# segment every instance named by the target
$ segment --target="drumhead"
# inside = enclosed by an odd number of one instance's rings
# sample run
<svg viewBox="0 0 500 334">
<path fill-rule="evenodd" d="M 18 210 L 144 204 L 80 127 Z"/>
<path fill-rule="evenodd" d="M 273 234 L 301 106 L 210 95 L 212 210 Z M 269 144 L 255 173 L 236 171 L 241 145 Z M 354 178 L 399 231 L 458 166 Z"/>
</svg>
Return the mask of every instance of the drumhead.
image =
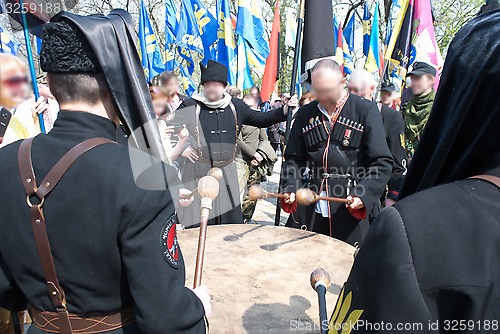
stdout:
<svg viewBox="0 0 500 334">
<path fill-rule="evenodd" d="M 341 288 L 348 276 L 352 265 L 355 248 L 345 243 L 329 237 L 306 231 L 281 227 L 258 225 L 221 225 L 208 227 L 202 284 L 208 288 L 212 299 L 212 313 L 209 319 L 211 333 L 304 333 L 319 332 L 318 296 L 311 287 L 309 279 L 312 271 L 318 267 L 326 269 L 332 278 L 332 285 L 326 296 L 328 314 L 332 313 Z M 179 231 L 178 236 L 186 265 L 187 285 L 193 284 L 199 229 Z"/>
</svg>

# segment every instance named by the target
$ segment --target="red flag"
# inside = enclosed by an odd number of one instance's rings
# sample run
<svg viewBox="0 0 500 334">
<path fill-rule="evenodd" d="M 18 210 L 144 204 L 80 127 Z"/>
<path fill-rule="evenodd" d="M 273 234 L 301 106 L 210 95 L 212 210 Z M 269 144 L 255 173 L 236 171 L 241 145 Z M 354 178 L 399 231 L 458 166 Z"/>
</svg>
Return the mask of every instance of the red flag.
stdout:
<svg viewBox="0 0 500 334">
<path fill-rule="evenodd" d="M 266 61 L 265 69 L 262 83 L 261 92 L 261 97 L 263 101 L 270 101 L 271 94 L 275 92 L 277 93 L 278 65 L 278 61 L 279 49 L 278 45 L 280 29 L 280 21 L 279 0 L 276 3 L 276 9 L 274 15 L 272 30 L 269 44 L 270 46 L 270 53 Z"/>
</svg>

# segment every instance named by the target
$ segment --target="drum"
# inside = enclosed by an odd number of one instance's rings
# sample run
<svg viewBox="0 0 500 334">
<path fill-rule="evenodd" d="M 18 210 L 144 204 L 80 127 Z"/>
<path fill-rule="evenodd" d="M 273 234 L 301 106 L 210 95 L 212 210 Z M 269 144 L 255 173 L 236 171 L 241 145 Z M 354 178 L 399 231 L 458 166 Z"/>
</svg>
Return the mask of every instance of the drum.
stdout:
<svg viewBox="0 0 500 334">
<path fill-rule="evenodd" d="M 208 227 L 202 285 L 207 287 L 212 298 L 212 313 L 209 319 L 211 333 L 249 333 L 254 334 L 281 333 L 319 333 L 318 295 L 310 286 L 310 274 L 317 266 L 326 269 L 332 277 L 332 285 L 326 296 L 328 313 L 332 312 L 341 289 L 349 274 L 354 258 L 355 247 L 326 236 L 302 230 L 262 225 L 220 225 Z M 187 284 L 192 286 L 193 280 L 199 229 L 179 231 L 178 236 L 186 265 Z"/>
</svg>

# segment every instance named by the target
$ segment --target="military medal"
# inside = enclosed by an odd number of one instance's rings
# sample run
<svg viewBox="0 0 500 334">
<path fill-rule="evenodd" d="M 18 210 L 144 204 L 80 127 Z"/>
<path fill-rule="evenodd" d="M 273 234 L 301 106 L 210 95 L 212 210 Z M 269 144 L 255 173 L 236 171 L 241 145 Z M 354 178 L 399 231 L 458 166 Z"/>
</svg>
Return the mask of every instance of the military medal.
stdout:
<svg viewBox="0 0 500 334">
<path fill-rule="evenodd" d="M 344 138 L 342 142 L 342 143 L 345 147 L 349 146 L 351 134 L 352 134 L 352 130 L 350 129 L 346 129 L 345 131 Z"/>
</svg>

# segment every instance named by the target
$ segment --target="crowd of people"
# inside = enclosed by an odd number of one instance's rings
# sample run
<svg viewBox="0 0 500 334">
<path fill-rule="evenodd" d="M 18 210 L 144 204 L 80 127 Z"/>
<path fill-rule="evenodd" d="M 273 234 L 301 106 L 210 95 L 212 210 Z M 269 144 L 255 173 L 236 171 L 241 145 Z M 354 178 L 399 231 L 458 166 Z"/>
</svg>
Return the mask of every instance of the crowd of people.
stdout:
<svg viewBox="0 0 500 334">
<path fill-rule="evenodd" d="M 386 189 L 380 195 L 381 203 L 377 205 L 377 211 L 383 206 L 390 206 L 396 200 L 410 161 L 429 116 L 435 94 L 434 87 L 436 71 L 431 65 L 424 62 L 416 62 L 408 76 L 409 85 L 406 94 L 412 97 L 400 108 L 402 92 L 397 90 L 393 83 L 383 81 L 379 83 L 373 74 L 363 69 L 355 70 L 350 76 L 346 85 L 349 93 L 357 95 L 368 101 L 373 101 L 382 116 L 386 141 L 391 153 L 393 164 L 392 172 Z M 263 128 L 243 124 L 239 130 L 235 155 L 234 159 L 238 178 L 238 193 L 241 202 L 244 222 L 251 222 L 256 202 L 246 196 L 249 187 L 258 184 L 273 173 L 274 165 L 280 156 L 284 154 L 285 148 L 286 120 Z M 191 99 L 179 93 L 179 84 L 175 72 L 166 71 L 158 77 L 157 85 L 150 85 L 150 92 L 168 161 L 176 167 L 181 178 L 186 161 L 196 163 L 200 158 L 199 153 L 194 149 L 193 140 L 186 124 L 181 124 L 175 121 L 176 114 L 182 114 L 186 106 L 185 101 Z M 231 97 L 242 101 L 252 110 L 263 113 L 280 108 L 287 104 L 291 97 L 286 93 L 279 95 L 273 94 L 270 101 L 262 101 L 258 87 L 253 87 L 245 94 L 237 87 L 227 86 L 224 91 Z M 293 109 L 292 126 L 299 107 L 305 106 L 317 99 L 313 83 L 312 90 L 302 93 L 297 108 Z M 221 79 L 220 83 L 226 84 L 225 80 Z M 376 214 L 371 214 L 370 219 L 374 218 Z"/>
<path fill-rule="evenodd" d="M 374 203 L 375 207 L 368 215 L 372 221 L 382 206 L 390 206 L 396 200 L 406 172 L 430 113 L 435 95 L 434 86 L 436 71 L 429 63 L 417 62 L 408 74 L 411 99 L 400 107 L 402 92 L 398 91 L 393 83 L 377 81 L 373 74 L 365 70 L 355 70 L 346 82 L 346 91 L 376 105 L 382 117 L 386 141 L 391 153 L 393 166 L 389 182 L 376 194 L 382 201 Z M 231 140 L 217 140 L 224 143 L 235 141 L 234 152 L 225 158 L 228 165 L 234 162 L 237 186 L 228 180 L 228 186 L 235 195 L 230 195 L 231 208 L 221 209 L 220 214 L 225 214 L 241 204 L 242 215 L 233 216 L 232 222 L 250 222 L 257 203 L 246 196 L 249 187 L 260 183 L 273 173 L 274 165 L 280 156 L 285 156 L 286 121 L 275 122 L 264 128 L 242 123 L 239 115 L 250 110 L 265 116 L 269 111 L 281 109 L 290 102 L 291 96 L 286 93 L 279 95 L 273 94 L 270 101 L 262 101 L 258 87 L 253 87 L 245 94 L 237 88 L 228 86 L 224 74 L 228 71 L 219 64 L 211 62 L 220 72 L 211 71 L 213 78 L 203 79 L 210 85 L 219 84 L 220 93 L 228 97 L 226 102 L 237 101 L 237 128 Z M 184 176 L 192 166 L 202 164 L 213 166 L 213 151 L 200 152 L 196 139 L 196 117 L 184 117 L 195 99 L 181 95 L 176 73 L 167 71 L 156 77 L 156 85 L 150 84 L 149 88 L 154 114 L 158 122 L 162 143 L 168 163 L 175 167 L 180 178 L 195 189 L 195 181 L 203 174 Z M 0 145 L 4 146 L 17 140 L 32 137 L 40 133 L 39 114 L 43 116 L 46 132 L 51 130 L 60 107 L 49 90 L 45 77 L 40 78 L 38 85 L 40 96 L 37 101 L 30 95 L 28 69 L 24 62 L 14 56 L 2 54 L 2 73 L 0 104 L 8 111 L 9 123 L 4 127 Z M 292 120 L 293 126 L 299 108 L 307 106 L 317 99 L 318 91 L 313 82 L 310 90 L 302 94 L 297 104 L 295 96 Z M 288 225 L 311 226 L 310 219 L 297 213 L 291 215 Z M 296 178 L 304 181 L 299 187 L 310 185 L 311 169 L 306 174 Z M 233 119 L 221 123 L 219 119 L 214 126 L 232 127 Z M 194 216 L 188 214 L 188 218 L 182 221 L 185 226 L 193 225 Z M 218 129 L 207 129 L 204 140 L 215 131 L 228 131 Z M 331 235 L 328 228 L 322 232 Z M 324 95 L 327 100 L 333 96 Z M 350 182 L 360 182 L 353 178 Z M 324 189 L 317 189 L 320 194 Z"/>
</svg>

